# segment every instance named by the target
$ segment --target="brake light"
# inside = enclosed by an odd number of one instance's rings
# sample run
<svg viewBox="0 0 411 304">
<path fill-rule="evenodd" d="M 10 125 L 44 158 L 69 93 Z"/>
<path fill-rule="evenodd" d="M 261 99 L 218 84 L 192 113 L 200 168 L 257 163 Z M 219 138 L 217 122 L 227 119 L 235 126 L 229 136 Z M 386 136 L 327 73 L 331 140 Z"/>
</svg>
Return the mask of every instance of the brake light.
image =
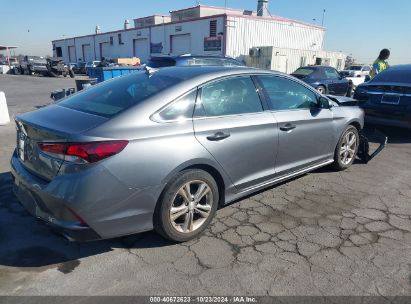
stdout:
<svg viewBox="0 0 411 304">
<path fill-rule="evenodd" d="M 52 156 L 57 157 L 63 159 L 67 161 L 80 162 L 94 163 L 119 153 L 127 146 L 128 142 L 129 141 L 123 140 L 117 141 L 92 142 L 82 143 L 40 143 L 39 147 L 43 152 Z"/>
</svg>

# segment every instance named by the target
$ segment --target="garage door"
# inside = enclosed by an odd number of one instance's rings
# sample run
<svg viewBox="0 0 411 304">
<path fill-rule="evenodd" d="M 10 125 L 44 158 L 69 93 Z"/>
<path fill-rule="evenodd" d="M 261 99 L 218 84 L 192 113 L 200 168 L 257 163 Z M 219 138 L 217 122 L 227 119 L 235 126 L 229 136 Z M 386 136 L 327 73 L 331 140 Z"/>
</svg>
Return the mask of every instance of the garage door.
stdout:
<svg viewBox="0 0 411 304">
<path fill-rule="evenodd" d="M 69 61 L 72 62 L 77 62 L 76 56 L 75 53 L 75 46 L 70 46 L 68 47 L 69 55 Z"/>
<path fill-rule="evenodd" d="M 144 63 L 149 59 L 150 53 L 149 55 L 149 50 L 148 39 L 135 39 L 134 42 L 133 56 L 140 58 L 141 62 Z"/>
<path fill-rule="evenodd" d="M 100 43 L 100 56 L 102 60 L 103 56 L 105 58 L 110 58 L 110 44 L 107 42 L 103 43 Z"/>
<path fill-rule="evenodd" d="M 82 46 L 83 56 L 83 60 L 84 62 L 88 62 L 93 60 L 92 52 L 90 44 L 85 44 L 83 45 Z"/>
<path fill-rule="evenodd" d="M 184 35 L 175 35 L 171 36 L 171 53 L 174 55 L 190 54 L 191 52 L 191 36 L 190 34 L 186 34 Z"/>
</svg>

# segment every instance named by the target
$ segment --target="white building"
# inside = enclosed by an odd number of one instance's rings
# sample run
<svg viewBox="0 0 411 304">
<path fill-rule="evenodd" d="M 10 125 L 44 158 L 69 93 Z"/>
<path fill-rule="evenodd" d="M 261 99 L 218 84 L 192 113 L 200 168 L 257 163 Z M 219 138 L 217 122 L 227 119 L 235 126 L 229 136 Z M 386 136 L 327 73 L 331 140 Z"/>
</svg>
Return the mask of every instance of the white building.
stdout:
<svg viewBox="0 0 411 304">
<path fill-rule="evenodd" d="M 251 48 L 255 47 L 270 46 L 275 48 L 301 50 L 322 53 L 326 30 L 322 27 L 291 19 L 269 15 L 266 7 L 268 0 L 259 0 L 259 12 L 248 11 L 200 5 L 182 10 L 171 11 L 169 16 L 156 15 L 135 19 L 133 28 L 129 28 L 129 22 L 125 23 L 124 28 L 117 31 L 101 33 L 97 29 L 95 34 L 52 41 L 54 56 L 63 57 L 65 62 L 72 62 L 98 60 L 102 58 L 139 57 L 144 64 L 151 56 L 191 54 L 198 55 L 222 55 L 245 60 Z M 286 53 L 290 56 L 297 56 L 293 53 Z"/>
</svg>

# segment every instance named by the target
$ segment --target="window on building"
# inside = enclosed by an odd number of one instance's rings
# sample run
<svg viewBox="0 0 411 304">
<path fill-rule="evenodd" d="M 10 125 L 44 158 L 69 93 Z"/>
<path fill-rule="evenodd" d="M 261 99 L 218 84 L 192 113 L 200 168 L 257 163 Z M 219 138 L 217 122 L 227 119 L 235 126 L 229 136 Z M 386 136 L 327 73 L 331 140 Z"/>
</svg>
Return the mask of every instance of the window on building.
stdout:
<svg viewBox="0 0 411 304">
<path fill-rule="evenodd" d="M 210 37 L 216 37 L 217 35 L 217 20 L 214 20 L 210 21 Z"/>
<path fill-rule="evenodd" d="M 292 80 L 286 78 L 270 76 L 258 76 L 268 96 L 269 105 L 271 109 L 276 110 L 285 110 L 308 109 L 313 106 L 317 104 L 317 99 L 316 94 L 307 88 L 300 84 Z"/>
<path fill-rule="evenodd" d="M 124 44 L 122 40 L 122 35 L 120 32 L 118 35 L 118 42 L 120 45 Z"/>
<path fill-rule="evenodd" d="M 110 38 L 110 45 L 113 45 L 114 44 L 112 35 Z"/>
<path fill-rule="evenodd" d="M 212 117 L 216 116 L 233 115 L 262 112 L 263 110 L 262 105 L 253 82 L 250 77 L 246 76 L 247 77 L 237 77 L 223 80 L 206 85 L 201 89 L 201 104 L 198 105 L 199 109 L 196 109 L 198 115 Z"/>
</svg>

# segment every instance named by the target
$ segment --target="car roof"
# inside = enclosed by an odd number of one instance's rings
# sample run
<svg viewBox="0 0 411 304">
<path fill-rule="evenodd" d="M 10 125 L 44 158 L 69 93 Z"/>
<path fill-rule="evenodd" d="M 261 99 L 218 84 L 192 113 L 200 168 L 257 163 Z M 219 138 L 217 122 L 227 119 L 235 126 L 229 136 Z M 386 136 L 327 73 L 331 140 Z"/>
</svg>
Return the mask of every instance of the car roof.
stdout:
<svg viewBox="0 0 411 304">
<path fill-rule="evenodd" d="M 178 56 L 153 56 L 150 58 L 155 60 L 168 59 L 175 59 L 173 60 L 180 59 L 189 59 L 196 58 L 215 59 L 226 59 L 237 60 L 233 58 L 226 56 L 208 55 L 182 55 Z"/>
<path fill-rule="evenodd" d="M 155 73 L 161 75 L 177 77 L 183 80 L 193 79 L 197 77 L 208 78 L 213 78 L 227 75 L 244 74 L 259 74 L 263 73 L 268 74 L 280 74 L 285 75 L 285 74 L 278 72 L 266 70 L 262 70 L 254 68 L 244 67 L 211 66 L 174 66 L 172 67 L 166 67 L 158 69 Z"/>
<path fill-rule="evenodd" d="M 392 66 L 388 69 L 392 70 L 403 71 L 407 71 L 411 70 L 411 64 L 404 64 L 402 65 L 398 65 Z"/>
</svg>

